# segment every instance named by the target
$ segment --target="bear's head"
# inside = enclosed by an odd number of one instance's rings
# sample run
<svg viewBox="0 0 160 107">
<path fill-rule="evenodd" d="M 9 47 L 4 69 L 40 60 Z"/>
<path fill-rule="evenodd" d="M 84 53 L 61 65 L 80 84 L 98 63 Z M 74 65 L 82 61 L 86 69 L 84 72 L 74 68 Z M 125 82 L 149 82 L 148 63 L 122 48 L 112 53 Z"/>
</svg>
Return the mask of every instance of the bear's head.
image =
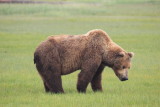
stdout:
<svg viewBox="0 0 160 107">
<path fill-rule="evenodd" d="M 134 55 L 134 53 L 132 52 L 127 52 L 129 53 L 122 51 L 120 52 L 118 52 L 115 56 L 115 57 L 112 67 L 111 67 L 114 71 L 117 77 L 122 81 L 128 80 L 128 70 L 130 69 L 131 65 L 131 59 Z"/>
<path fill-rule="evenodd" d="M 105 51 L 103 55 L 103 59 L 102 63 L 107 66 L 113 69 L 113 70 L 118 78 L 122 81 L 128 80 L 128 70 L 130 69 L 131 65 L 131 60 L 134 55 L 134 53 L 132 52 L 127 52 L 119 46 L 115 44 L 113 45 L 111 46 L 113 47 L 109 47 L 111 48 L 107 50 L 109 51 Z"/>
</svg>

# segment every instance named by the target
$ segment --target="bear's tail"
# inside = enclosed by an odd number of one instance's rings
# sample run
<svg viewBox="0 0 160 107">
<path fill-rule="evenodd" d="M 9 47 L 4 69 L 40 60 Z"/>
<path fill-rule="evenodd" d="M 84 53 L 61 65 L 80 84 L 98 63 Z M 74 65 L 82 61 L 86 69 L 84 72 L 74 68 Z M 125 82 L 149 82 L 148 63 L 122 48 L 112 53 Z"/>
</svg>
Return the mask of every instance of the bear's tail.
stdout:
<svg viewBox="0 0 160 107">
<path fill-rule="evenodd" d="M 34 63 L 35 65 L 38 61 L 39 63 L 39 57 L 35 52 L 34 55 Z"/>
</svg>

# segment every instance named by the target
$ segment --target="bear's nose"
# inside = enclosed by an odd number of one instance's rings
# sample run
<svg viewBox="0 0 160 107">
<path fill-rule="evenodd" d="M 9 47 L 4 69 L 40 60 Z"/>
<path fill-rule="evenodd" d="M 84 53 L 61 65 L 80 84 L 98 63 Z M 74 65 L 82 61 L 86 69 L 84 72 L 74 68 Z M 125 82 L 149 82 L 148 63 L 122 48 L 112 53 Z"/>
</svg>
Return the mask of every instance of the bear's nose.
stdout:
<svg viewBox="0 0 160 107">
<path fill-rule="evenodd" d="M 123 81 L 129 80 L 127 79 L 129 78 L 125 77 L 120 80 Z"/>
</svg>

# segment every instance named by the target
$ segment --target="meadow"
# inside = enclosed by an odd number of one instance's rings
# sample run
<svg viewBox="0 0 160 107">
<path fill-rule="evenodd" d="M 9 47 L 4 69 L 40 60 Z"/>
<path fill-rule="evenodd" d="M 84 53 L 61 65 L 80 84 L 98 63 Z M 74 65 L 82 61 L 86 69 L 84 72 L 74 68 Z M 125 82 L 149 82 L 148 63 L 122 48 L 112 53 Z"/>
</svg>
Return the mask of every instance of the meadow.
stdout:
<svg viewBox="0 0 160 107">
<path fill-rule="evenodd" d="M 0 107 L 48 107 L 52 106 L 57 107 L 131 107 L 160 107 L 160 48 L 160 3 L 147 2 L 139 3 L 107 3 L 101 2 L 97 4 L 86 3 L 62 4 L 53 5 L 49 4 L 0 4 Z M 78 71 L 69 75 L 63 76 L 63 87 L 65 91 L 65 94 L 55 94 L 45 93 L 42 82 L 33 62 L 33 54 L 37 45 L 51 35 L 64 34 L 83 34 L 93 29 L 102 29 L 106 31 L 114 41 L 126 50 L 134 52 L 135 55 L 132 61 L 132 67 L 129 72 L 129 80 L 125 82 L 119 81 L 112 70 L 110 68 L 106 67 L 103 73 L 102 86 L 103 84 L 103 92 L 98 92 L 94 93 L 91 89 L 90 85 L 88 86 L 86 94 L 78 93 L 76 89 L 77 75 L 80 71 Z"/>
</svg>

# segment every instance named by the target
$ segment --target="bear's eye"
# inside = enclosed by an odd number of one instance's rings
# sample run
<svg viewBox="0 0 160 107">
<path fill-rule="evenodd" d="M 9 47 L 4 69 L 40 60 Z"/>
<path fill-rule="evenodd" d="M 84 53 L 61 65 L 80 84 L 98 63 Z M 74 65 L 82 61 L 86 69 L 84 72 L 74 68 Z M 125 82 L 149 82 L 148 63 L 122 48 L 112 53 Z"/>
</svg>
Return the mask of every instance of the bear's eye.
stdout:
<svg viewBox="0 0 160 107">
<path fill-rule="evenodd" d="M 121 68 L 125 69 L 127 67 L 124 66 Z"/>
</svg>

